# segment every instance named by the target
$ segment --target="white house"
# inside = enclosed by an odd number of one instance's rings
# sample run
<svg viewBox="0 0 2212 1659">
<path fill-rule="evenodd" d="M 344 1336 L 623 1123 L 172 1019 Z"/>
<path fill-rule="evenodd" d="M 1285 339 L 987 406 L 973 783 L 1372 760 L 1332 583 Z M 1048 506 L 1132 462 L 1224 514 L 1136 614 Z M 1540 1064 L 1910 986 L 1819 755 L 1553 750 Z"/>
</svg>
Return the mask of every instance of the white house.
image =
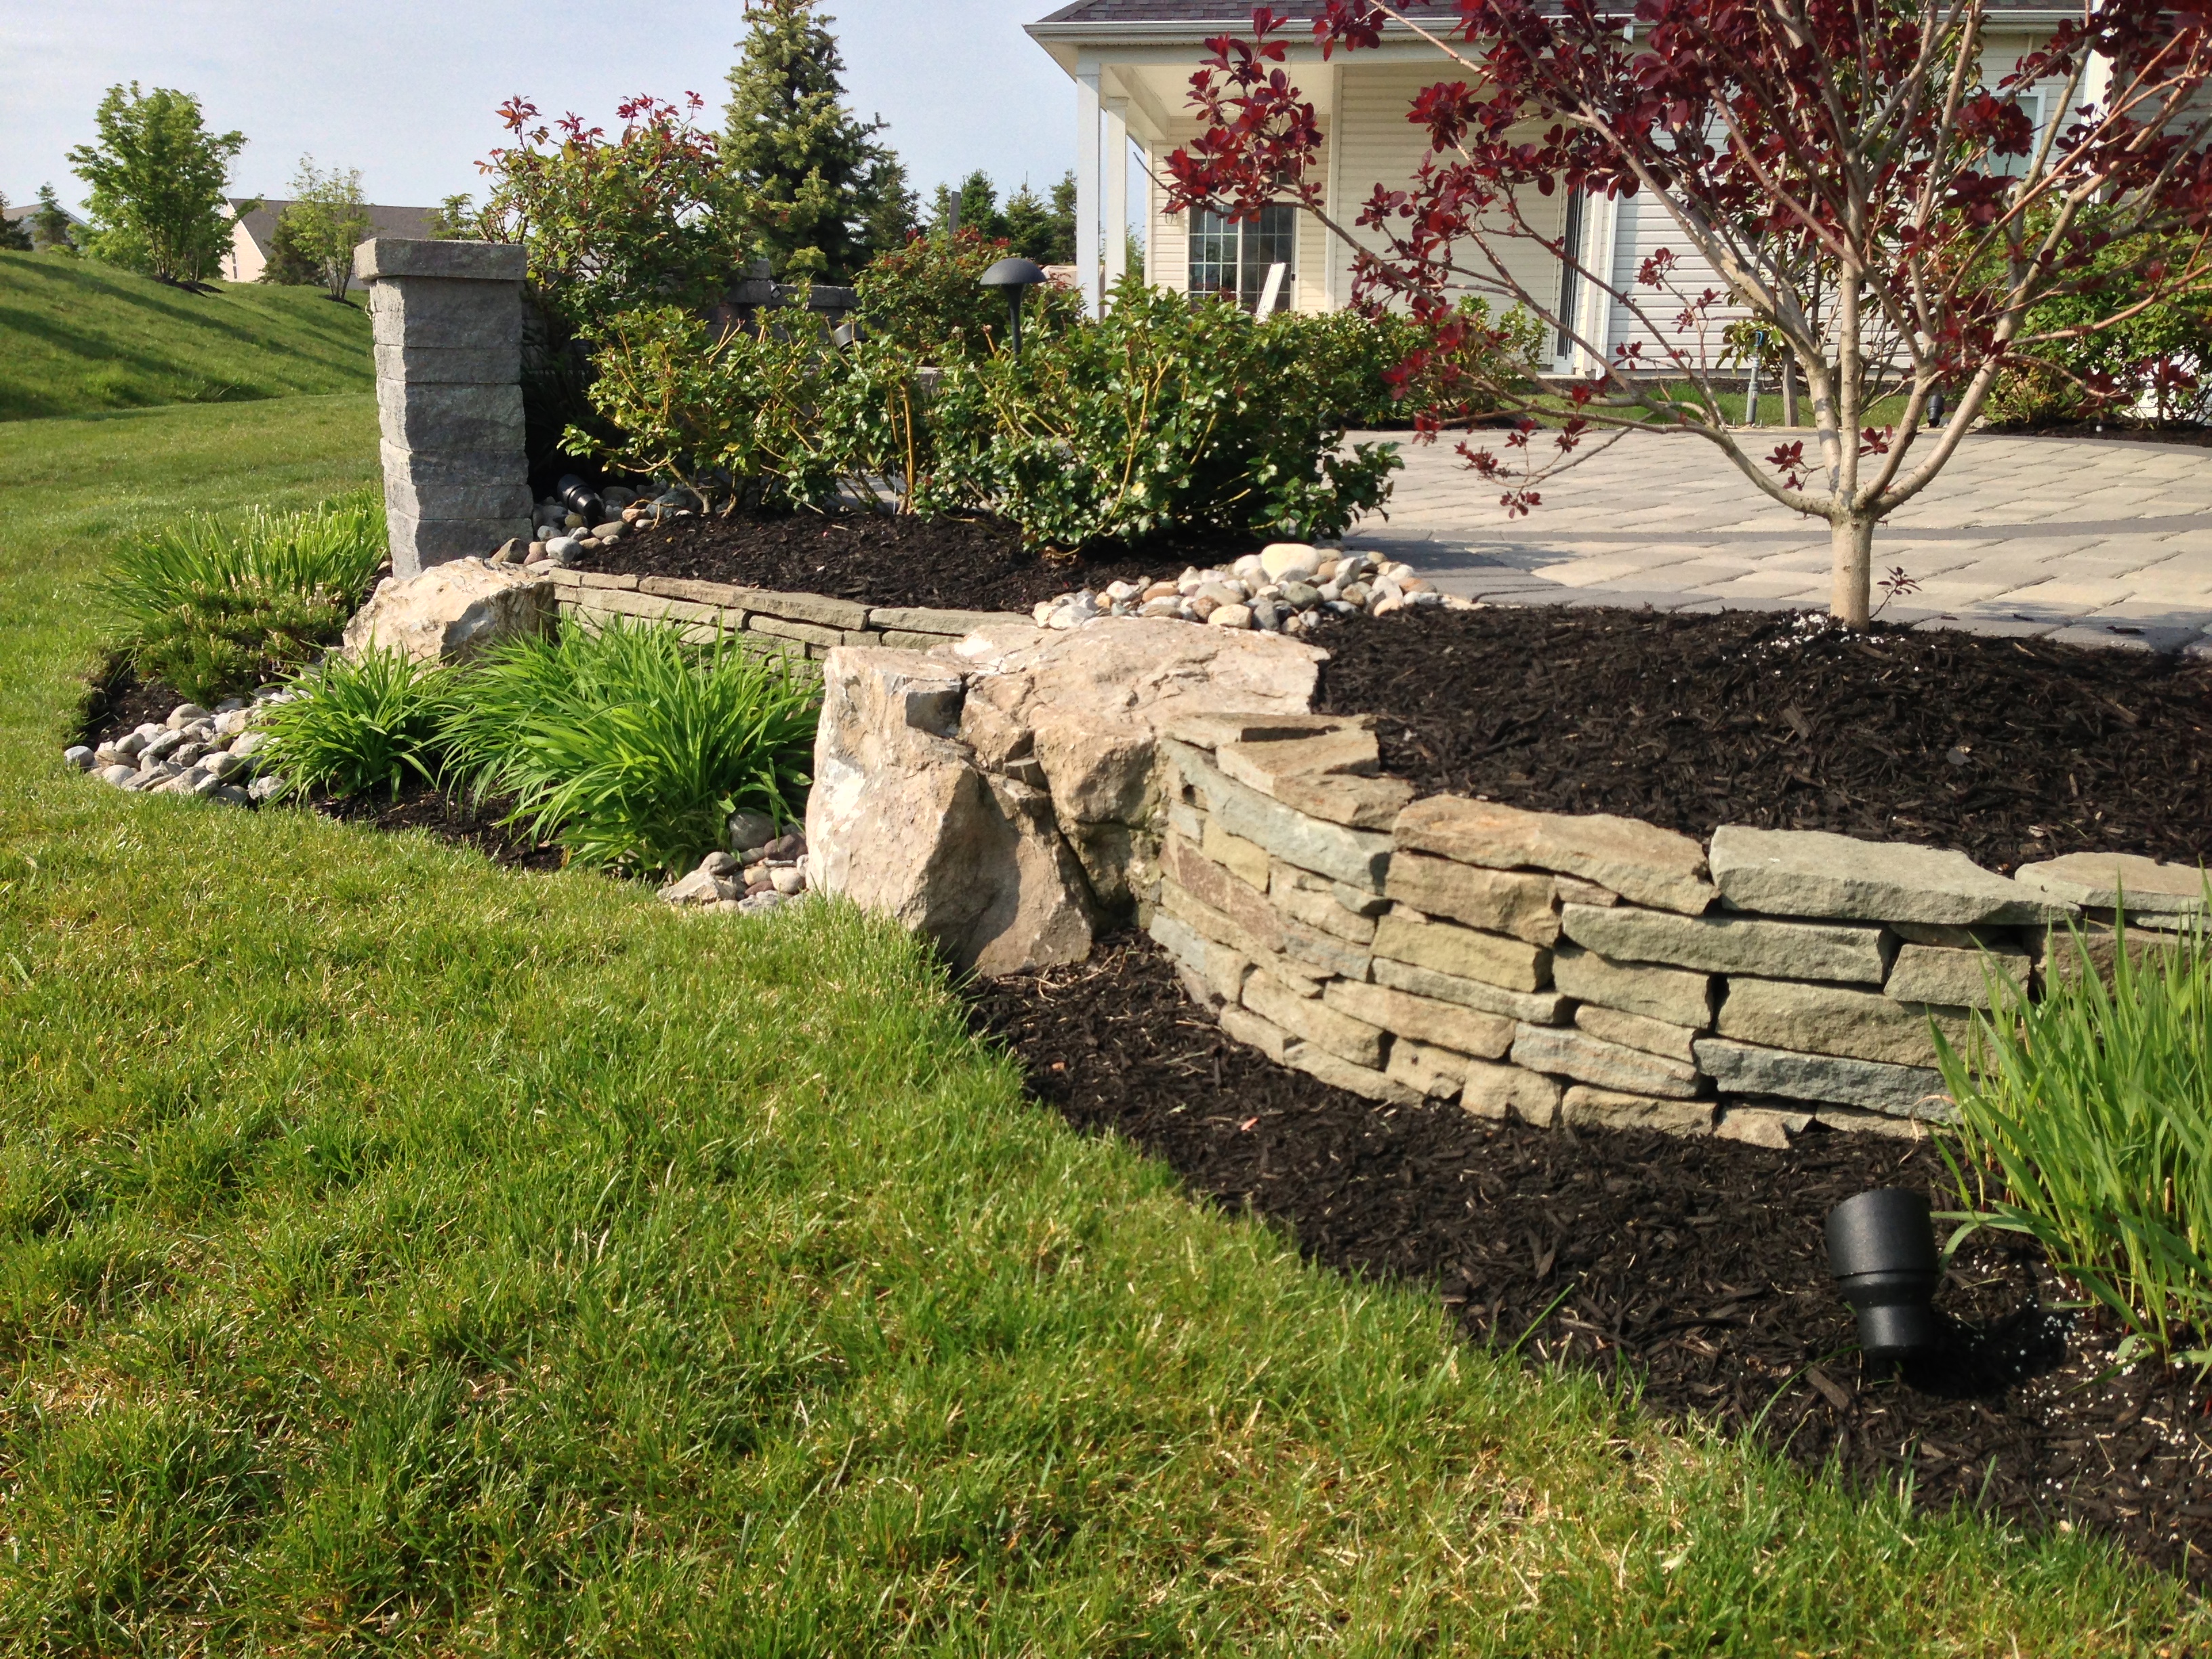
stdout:
<svg viewBox="0 0 2212 1659">
<path fill-rule="evenodd" d="M 1288 267 L 1280 303 L 1303 312 L 1340 308 L 1351 300 L 1350 251 L 1310 215 L 1295 206 L 1270 209 L 1260 222 L 1233 226 L 1214 215 L 1167 214 L 1162 184 L 1166 157 L 1202 131 L 1187 95 L 1209 36 L 1250 36 L 1251 7 L 1234 0 L 1075 0 L 1027 29 L 1076 85 L 1078 268 L 1092 308 L 1122 271 L 1124 237 L 1100 230 L 1127 222 L 1131 146 L 1142 163 L 1146 281 L 1180 292 L 1234 292 L 1249 308 L 1260 300 L 1269 267 L 1279 261 Z M 1278 38 L 1289 45 L 1287 71 L 1315 107 L 1323 137 L 1328 213 L 1347 228 L 1377 183 L 1402 189 L 1426 152 L 1427 134 L 1406 118 L 1413 97 L 1425 86 L 1458 76 L 1434 49 L 1400 26 L 1389 27 L 1380 46 L 1323 59 L 1304 26 L 1315 12 L 1310 0 L 1277 0 L 1277 9 L 1296 20 Z M 1545 236 L 1565 235 L 1589 270 L 1609 272 L 1614 288 L 1632 292 L 1642 262 L 1662 246 L 1675 252 L 1679 283 L 1692 293 L 1719 284 L 1689 250 L 1662 206 L 1646 195 L 1618 203 L 1561 192 L 1528 203 Z M 1565 286 L 1565 269 L 1540 249 L 1522 245 L 1528 268 L 1513 273 L 1530 292 L 1553 295 L 1605 355 L 1643 331 L 1634 315 L 1594 285 Z M 1996 3 L 2005 26 L 1992 32 L 1984 65 L 1994 82 L 2069 11 L 2055 6 Z M 1555 344 L 1555 368 L 1580 374 L 1595 366 Z"/>
<path fill-rule="evenodd" d="M 223 276 L 234 283 L 257 281 L 267 266 L 277 221 L 291 201 L 264 198 L 233 225 L 230 247 L 223 260 Z M 370 227 L 366 237 L 429 238 L 440 210 L 432 208 L 368 205 L 363 208 Z M 229 204 L 234 212 L 242 204 L 242 198 L 234 198 Z M 357 280 L 349 280 L 349 286 L 356 289 L 362 285 Z"/>
</svg>

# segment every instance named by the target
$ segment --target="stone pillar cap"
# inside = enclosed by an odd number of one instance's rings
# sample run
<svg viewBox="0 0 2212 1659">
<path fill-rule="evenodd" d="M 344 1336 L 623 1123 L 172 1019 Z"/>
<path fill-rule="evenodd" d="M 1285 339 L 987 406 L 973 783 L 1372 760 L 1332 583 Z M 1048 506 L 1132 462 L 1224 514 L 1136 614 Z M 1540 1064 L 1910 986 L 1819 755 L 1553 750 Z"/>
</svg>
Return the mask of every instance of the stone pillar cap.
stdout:
<svg viewBox="0 0 2212 1659">
<path fill-rule="evenodd" d="M 391 277 L 490 281 L 520 283 L 526 271 L 526 250 L 521 245 L 465 240 L 379 237 L 361 243 L 355 251 L 354 274 L 363 282 Z"/>
</svg>

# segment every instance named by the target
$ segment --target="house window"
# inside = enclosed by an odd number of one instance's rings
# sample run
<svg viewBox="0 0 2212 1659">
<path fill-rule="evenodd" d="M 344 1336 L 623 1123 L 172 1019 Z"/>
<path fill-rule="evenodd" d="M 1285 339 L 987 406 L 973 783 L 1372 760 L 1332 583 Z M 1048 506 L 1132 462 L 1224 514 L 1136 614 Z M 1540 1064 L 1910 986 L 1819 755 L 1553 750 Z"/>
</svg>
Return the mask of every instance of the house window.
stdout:
<svg viewBox="0 0 2212 1659">
<path fill-rule="evenodd" d="M 1286 302 L 1291 274 L 1295 269 L 1296 208 L 1279 204 L 1261 209 L 1256 219 L 1235 222 L 1211 210 L 1194 210 L 1190 226 L 1188 289 L 1192 295 L 1214 295 L 1231 298 L 1247 311 L 1255 311 L 1273 264 L 1285 265 L 1285 279 L 1279 295 L 1278 305 Z"/>
<path fill-rule="evenodd" d="M 1579 266 L 1583 252 L 1584 227 L 1584 192 L 1571 189 L 1567 191 L 1562 240 L 1565 255 L 1560 270 L 1557 310 L 1559 325 L 1555 332 L 1554 356 L 1562 366 L 1571 366 L 1575 347 L 1574 331 L 1580 299 Z"/>
</svg>

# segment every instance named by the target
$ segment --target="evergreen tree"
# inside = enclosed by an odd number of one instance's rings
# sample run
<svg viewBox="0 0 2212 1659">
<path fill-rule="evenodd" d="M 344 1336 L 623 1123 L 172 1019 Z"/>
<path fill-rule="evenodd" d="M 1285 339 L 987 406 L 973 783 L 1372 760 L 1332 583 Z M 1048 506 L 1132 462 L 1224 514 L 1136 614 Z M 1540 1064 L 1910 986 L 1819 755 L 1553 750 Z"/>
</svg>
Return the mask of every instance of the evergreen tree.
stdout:
<svg viewBox="0 0 2212 1659">
<path fill-rule="evenodd" d="M 31 252 L 33 245 L 30 231 L 26 222 L 8 216 L 5 194 L 0 194 L 0 251 Z"/>
<path fill-rule="evenodd" d="M 40 251 L 76 252 L 74 221 L 60 204 L 52 183 L 42 185 L 39 193 L 39 207 L 32 217 L 33 245 Z"/>
<path fill-rule="evenodd" d="M 1014 253 L 1041 264 L 1054 263 L 1054 252 L 1057 245 L 1056 228 L 1052 210 L 1026 181 L 1006 203 L 1004 211 L 1005 234 Z"/>
<path fill-rule="evenodd" d="M 998 207 L 995 186 L 988 174 L 978 169 L 965 176 L 957 186 L 940 185 L 934 193 L 930 224 L 933 234 L 945 236 L 957 230 L 971 230 L 989 240 L 1004 240 L 1008 234 L 1007 221 Z"/>
<path fill-rule="evenodd" d="M 1076 228 L 1077 187 L 1074 174 L 1072 169 L 1052 188 L 1052 240 L 1048 254 L 1039 260 L 1043 264 L 1073 264 L 1076 261 Z"/>
<path fill-rule="evenodd" d="M 723 155 L 731 175 L 747 194 L 750 228 L 781 276 L 848 280 L 866 261 L 879 167 L 889 154 L 874 138 L 883 123 L 860 124 L 843 105 L 842 61 L 827 18 L 816 11 L 817 0 L 746 0 L 750 25 L 739 64 L 731 71 Z"/>
<path fill-rule="evenodd" d="M 885 150 L 872 168 L 866 191 L 866 210 L 865 230 L 866 246 L 872 259 L 902 248 L 920 227 L 921 203 L 909 184 L 906 169 L 896 155 Z"/>
<path fill-rule="evenodd" d="M 238 216 L 224 199 L 230 164 L 247 142 L 241 132 L 215 134 L 205 130 L 198 100 L 183 92 L 161 88 L 144 94 L 135 83 L 111 87 L 96 112 L 98 143 L 73 148 L 68 160 L 91 188 L 89 204 L 96 227 L 90 250 L 99 258 L 137 268 L 162 281 L 191 283 L 216 270 Z"/>
<path fill-rule="evenodd" d="M 278 213 L 270 237 L 264 264 L 256 281 L 267 284 L 310 287 L 324 281 L 323 270 L 308 246 L 295 207 L 289 205 Z"/>
</svg>

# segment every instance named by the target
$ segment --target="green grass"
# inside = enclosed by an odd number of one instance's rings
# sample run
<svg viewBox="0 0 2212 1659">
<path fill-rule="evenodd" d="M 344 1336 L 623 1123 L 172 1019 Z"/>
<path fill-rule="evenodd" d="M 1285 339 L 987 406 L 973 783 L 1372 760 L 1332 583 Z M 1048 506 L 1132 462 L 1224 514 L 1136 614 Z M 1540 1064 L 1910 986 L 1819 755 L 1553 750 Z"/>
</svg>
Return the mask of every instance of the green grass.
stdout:
<svg viewBox="0 0 2212 1659">
<path fill-rule="evenodd" d="M 225 404 L 294 395 L 366 391 L 374 384 L 368 322 L 359 295 L 345 305 L 331 301 L 317 289 L 222 283 L 215 294 L 197 295 L 85 258 L 47 254 L 0 253 L 0 422 L 178 404 Z"/>
<path fill-rule="evenodd" d="M 1969 1210 L 1990 1225 L 2028 1236 L 2130 1335 L 2129 1343 L 2212 1367 L 2212 956 L 2200 925 L 2148 951 L 2115 948 L 2110 982 L 2095 971 L 2057 976 L 2038 1003 L 2027 1004 L 2009 982 L 1994 986 L 2002 1018 L 1978 1018 L 1965 1059 L 1936 1034 L 1947 1085 L 1961 1109 L 1960 1187 Z"/>
<path fill-rule="evenodd" d="M 943 981 L 896 930 L 823 905 L 758 921 L 678 918 L 647 894 L 581 872 L 523 878 L 424 840 L 103 791 L 58 769 L 73 678 L 94 648 L 86 583 L 122 518 L 320 497 L 357 482 L 374 446 L 357 405 L 300 422 L 299 403 L 0 431 L 0 1649 L 11 1654 L 1163 1655 L 2148 1654 L 2212 1639 L 2212 1621 L 2183 1589 L 2075 1535 L 2031 1540 L 1963 1515 L 1918 1517 L 1698 1435 L 1661 1432 L 1585 1377 L 1540 1378 L 1454 1340 L 1437 1301 L 1313 1269 L 1268 1228 L 1186 1202 L 1165 1170 L 1025 1103 L 1011 1067 L 967 1037 Z M 5 462 L 33 450 L 59 483 L 41 494 Z"/>
</svg>

